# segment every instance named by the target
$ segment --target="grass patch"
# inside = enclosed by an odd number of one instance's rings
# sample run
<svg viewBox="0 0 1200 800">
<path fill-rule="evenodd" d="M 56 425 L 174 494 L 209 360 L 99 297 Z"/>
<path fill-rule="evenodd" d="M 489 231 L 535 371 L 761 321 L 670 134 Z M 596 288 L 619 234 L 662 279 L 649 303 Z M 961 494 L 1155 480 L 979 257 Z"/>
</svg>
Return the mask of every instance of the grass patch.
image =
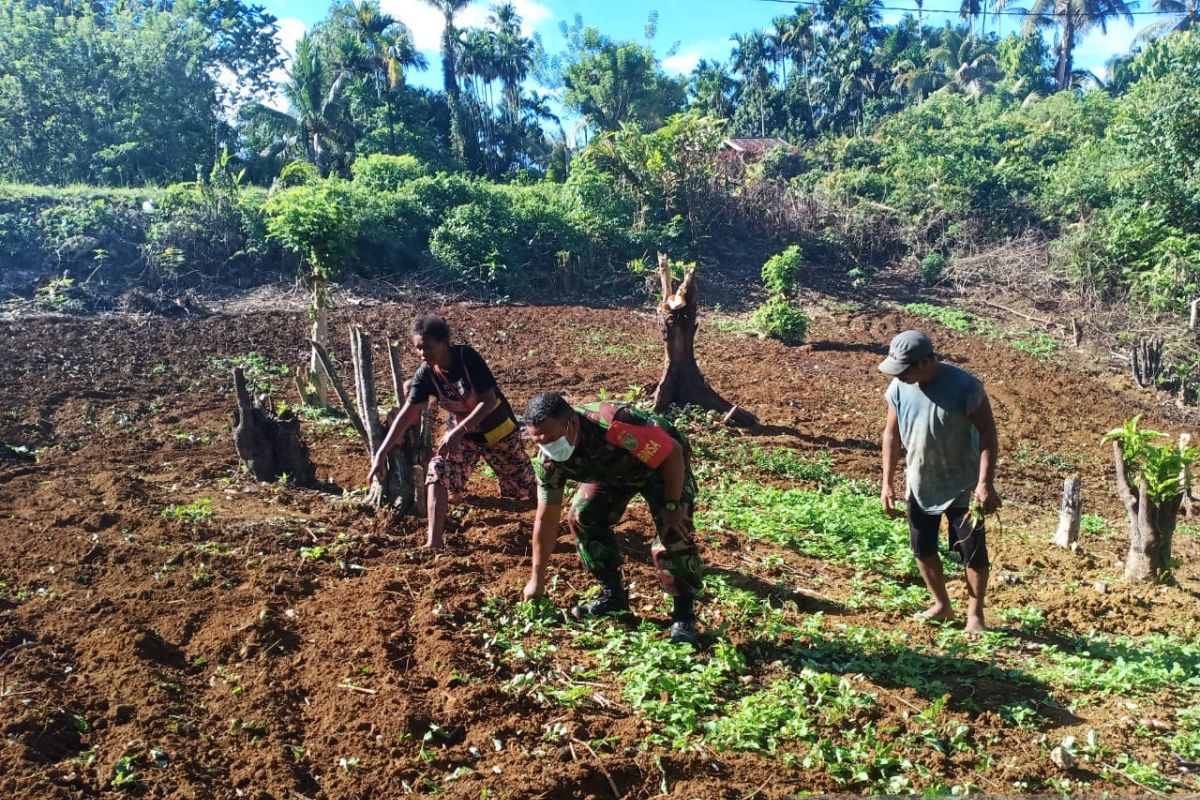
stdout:
<svg viewBox="0 0 1200 800">
<path fill-rule="evenodd" d="M 829 493 L 804 489 L 779 489 L 742 481 L 704 497 L 703 510 L 697 517 L 698 529 L 742 531 L 752 540 L 766 540 L 808 556 L 886 574 L 910 575 L 915 573 L 906 521 L 885 516 L 876 497 L 837 489 Z"/>
<path fill-rule="evenodd" d="M 1006 343 L 1010 347 L 1038 358 L 1049 358 L 1058 352 L 1062 346 L 1057 340 L 1043 332 L 1033 332 L 1010 330 L 998 328 L 987 321 L 969 312 L 954 308 L 927 303 L 911 303 L 904 306 L 906 311 L 936 322 L 944 327 L 964 333 L 981 336 Z"/>
</svg>

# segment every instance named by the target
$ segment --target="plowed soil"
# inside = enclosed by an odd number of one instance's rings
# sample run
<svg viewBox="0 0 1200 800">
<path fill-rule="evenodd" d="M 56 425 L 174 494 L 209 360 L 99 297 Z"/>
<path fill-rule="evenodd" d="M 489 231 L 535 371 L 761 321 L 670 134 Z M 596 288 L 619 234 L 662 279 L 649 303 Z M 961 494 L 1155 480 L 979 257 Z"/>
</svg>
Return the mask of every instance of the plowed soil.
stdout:
<svg viewBox="0 0 1200 800">
<path fill-rule="evenodd" d="M 0 798 L 77 798 L 113 794 L 114 765 L 125 755 L 138 754 L 138 793 L 163 798 L 389 798 L 423 790 L 422 778 L 468 768 L 460 779 L 437 784 L 446 797 L 650 797 L 667 790 L 679 797 L 777 797 L 796 790 L 833 791 L 830 781 L 755 755 L 642 748 L 646 723 L 622 707 L 562 709 L 505 693 L 469 626 L 490 596 L 516 597 L 527 577 L 531 512 L 498 498 L 494 481 L 476 474 L 468 502 L 455 510 L 445 555 L 422 551 L 423 521 L 373 515 L 334 492 L 255 484 L 240 472 L 229 429 L 233 403 L 227 358 L 258 352 L 268 364 L 302 364 L 308 319 L 301 313 L 267 311 L 175 321 L 109 316 L 87 319 L 22 319 L 0 323 L 0 442 L 10 446 L 0 468 Z M 1186 420 L 1114 379 L 1030 357 L 998 345 L 936 329 L 940 352 L 984 379 L 996 411 L 1004 454 L 999 479 L 1008 524 L 1030 532 L 1026 539 L 996 537 L 994 560 L 1007 569 L 1053 579 L 995 586 L 993 606 L 1039 605 L 1054 628 L 1136 634 L 1194 629 L 1200 605 L 1196 538 L 1179 536 L 1180 584 L 1160 591 L 1115 586 L 1108 594 L 1057 592 L 1055 575 L 1090 582 L 1118 574 L 1121 539 L 1088 541 L 1079 555 L 1048 549 L 1064 475 L 1077 468 L 1083 477 L 1087 507 L 1122 529 L 1102 433 L 1142 411 L 1154 426 L 1180 431 Z M 711 383 L 728 398 L 758 413 L 762 428 L 745 435 L 762 444 L 830 452 L 839 473 L 876 479 L 885 382 L 874 368 L 892 334 L 921 322 L 894 312 L 819 315 L 806 346 L 791 348 L 704 326 L 698 357 Z M 482 350 L 518 410 L 534 392 L 557 388 L 578 401 L 653 387 L 662 357 L 651 317 L 642 312 L 570 307 L 446 307 L 457 336 Z M 350 490 L 361 485 L 369 463 L 362 446 L 339 425 L 323 431 L 305 424 L 319 479 Z M 330 339 L 342 354 L 349 324 L 402 339 L 412 308 L 382 305 L 334 312 Z M 647 521 L 641 510 L 618 529 L 631 556 L 630 579 L 645 587 L 654 580 L 644 558 Z M 553 569 L 560 577 L 556 601 L 565 606 L 589 583 L 564 534 Z M 1051 768 L 1044 756 L 1014 741 L 991 754 L 1015 775 L 1035 778 Z M 562 722 L 579 741 L 615 736 L 618 744 L 600 753 L 546 745 L 545 726 Z M 163 510 L 209 498 L 212 518 L 194 525 L 163 517 Z M 791 558 L 834 587 L 853 572 Z M 846 611 L 844 621 L 893 628 L 917 623 Z M 1125 736 L 1117 721 L 1098 715 L 1087 723 L 1115 741 Z M 705 553 L 717 568 L 742 564 L 735 547 Z M 293 401 L 289 376 L 268 376 L 278 400 Z M 299 550 L 320 542 L 331 552 L 306 561 Z M 380 386 L 391 386 L 379 356 Z"/>
</svg>

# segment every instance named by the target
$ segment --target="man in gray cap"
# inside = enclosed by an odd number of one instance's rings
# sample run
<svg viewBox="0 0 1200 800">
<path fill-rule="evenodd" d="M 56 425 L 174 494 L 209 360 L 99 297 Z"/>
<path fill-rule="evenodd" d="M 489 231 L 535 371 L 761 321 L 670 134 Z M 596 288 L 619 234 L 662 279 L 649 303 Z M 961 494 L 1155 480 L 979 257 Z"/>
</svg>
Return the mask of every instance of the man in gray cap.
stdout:
<svg viewBox="0 0 1200 800">
<path fill-rule="evenodd" d="M 881 500 L 886 512 L 895 510 L 894 478 L 903 443 L 906 455 L 907 509 L 911 544 L 921 574 L 935 602 L 921 615 L 927 619 L 946 620 L 953 618 L 937 544 L 942 514 L 948 519 L 950 547 L 958 553 L 966 569 L 968 600 L 966 630 L 973 633 L 985 630 L 984 606 L 989 566 L 983 522 L 969 513 L 972 499 L 985 515 L 999 508 L 1001 501 L 993 485 L 998 452 L 997 435 L 993 414 L 982 383 L 964 369 L 938 361 L 928 335 L 911 329 L 893 337 L 888 356 L 879 366 L 880 371 L 894 378 L 886 393 L 888 408 L 882 443 L 883 469 Z"/>
</svg>

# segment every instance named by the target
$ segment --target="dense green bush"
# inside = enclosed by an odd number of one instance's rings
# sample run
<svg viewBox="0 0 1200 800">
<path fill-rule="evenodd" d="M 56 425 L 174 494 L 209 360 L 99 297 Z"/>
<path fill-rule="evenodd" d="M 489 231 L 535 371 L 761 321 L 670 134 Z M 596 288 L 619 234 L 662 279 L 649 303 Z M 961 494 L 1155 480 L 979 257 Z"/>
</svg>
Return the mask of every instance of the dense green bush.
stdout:
<svg viewBox="0 0 1200 800">
<path fill-rule="evenodd" d="M 359 230 L 359 223 L 353 204 L 353 194 L 346 182 L 333 178 L 280 191 L 271 196 L 263 207 L 269 239 L 299 256 L 304 269 L 326 279 L 334 278 L 349 262 L 354 242 Z"/>
<path fill-rule="evenodd" d="M 374 154 L 357 159 L 352 166 L 354 183 L 366 189 L 378 191 L 396 191 L 406 182 L 425 176 L 428 172 L 427 167 L 412 155 L 397 155 Z"/>
<path fill-rule="evenodd" d="M 805 264 L 804 254 L 799 246 L 793 245 L 770 258 L 764 263 L 761 273 L 764 285 L 772 295 L 787 295 L 795 289 L 798 277 Z"/>
<path fill-rule="evenodd" d="M 804 343 L 810 320 L 803 310 L 793 305 L 784 298 L 776 296 L 770 299 L 755 310 L 751 317 L 751 326 L 761 334 L 778 340 L 789 345 L 798 345 Z"/>
<path fill-rule="evenodd" d="M 937 251 L 931 251 L 921 260 L 921 270 L 922 276 L 927 283 L 935 283 L 940 279 L 946 264 L 946 257 Z"/>
<path fill-rule="evenodd" d="M 466 282 L 500 288 L 517 255 L 512 250 L 515 240 L 516 225 L 510 206 L 494 197 L 488 198 L 454 207 L 434 231 L 430 241 L 430 250 L 433 257 L 449 274 Z"/>
</svg>

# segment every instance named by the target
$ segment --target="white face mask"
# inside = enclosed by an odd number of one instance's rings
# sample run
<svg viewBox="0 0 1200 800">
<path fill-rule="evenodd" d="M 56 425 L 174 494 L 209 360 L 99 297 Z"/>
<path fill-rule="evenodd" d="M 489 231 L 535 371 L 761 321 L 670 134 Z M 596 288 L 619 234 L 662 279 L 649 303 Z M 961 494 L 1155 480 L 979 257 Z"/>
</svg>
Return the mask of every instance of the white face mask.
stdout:
<svg viewBox="0 0 1200 800">
<path fill-rule="evenodd" d="M 564 462 L 570 459 L 575 449 L 575 445 L 571 444 L 565 434 L 557 439 L 544 444 L 538 444 L 539 450 L 547 457 L 556 462 Z"/>
</svg>

